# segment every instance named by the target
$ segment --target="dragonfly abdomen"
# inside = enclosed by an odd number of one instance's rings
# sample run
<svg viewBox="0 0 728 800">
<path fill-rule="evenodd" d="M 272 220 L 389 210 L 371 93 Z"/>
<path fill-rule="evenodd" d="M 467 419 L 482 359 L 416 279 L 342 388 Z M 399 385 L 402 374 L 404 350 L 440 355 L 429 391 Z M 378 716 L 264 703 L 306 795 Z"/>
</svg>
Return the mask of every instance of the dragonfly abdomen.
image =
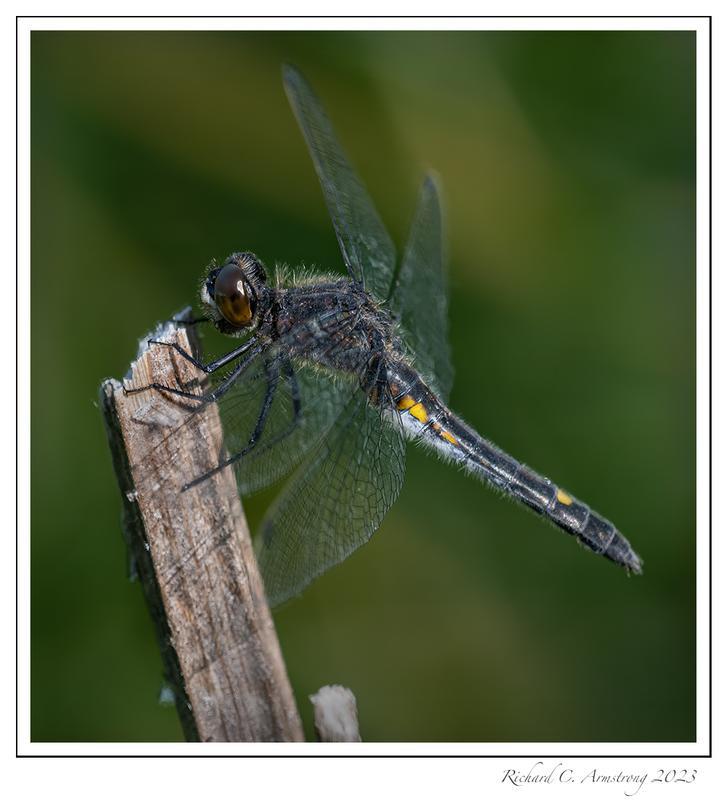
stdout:
<svg viewBox="0 0 728 800">
<path fill-rule="evenodd" d="M 522 463 L 511 481 L 505 488 L 506 493 L 528 506 L 537 513 L 541 514 L 558 527 L 577 538 L 583 545 L 635 573 L 641 573 L 641 560 L 634 552 L 626 539 L 611 522 L 590 509 L 588 505 L 577 499 L 545 477 L 537 473 Z"/>
<path fill-rule="evenodd" d="M 547 478 L 537 473 L 481 436 L 444 406 L 415 373 L 405 367 L 390 373 L 390 388 L 406 434 L 411 439 L 433 448 L 442 456 L 462 466 L 490 485 L 522 503 L 563 530 L 576 537 L 583 545 L 635 573 L 641 573 L 641 560 L 634 552 L 626 539 L 614 525 Z"/>
</svg>

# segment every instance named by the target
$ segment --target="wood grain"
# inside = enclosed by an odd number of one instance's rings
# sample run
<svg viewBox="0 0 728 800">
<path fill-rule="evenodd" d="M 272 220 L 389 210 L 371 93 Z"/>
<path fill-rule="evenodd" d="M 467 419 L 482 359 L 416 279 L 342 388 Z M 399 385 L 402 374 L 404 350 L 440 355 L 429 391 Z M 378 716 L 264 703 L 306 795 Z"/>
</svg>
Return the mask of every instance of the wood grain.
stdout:
<svg viewBox="0 0 728 800">
<path fill-rule="evenodd" d="M 218 408 L 151 390 L 126 396 L 119 381 L 109 379 L 102 384 L 100 394 L 114 464 L 122 494 L 125 536 L 136 564 L 160 644 L 166 676 L 175 693 L 175 701 L 187 740 L 209 741 L 303 741 L 302 727 L 255 559 L 233 472 L 229 467 L 185 492 L 181 487 L 217 465 L 223 446 Z M 152 344 L 132 365 L 125 386 L 143 386 L 153 382 L 192 390 L 202 373 L 167 347 Z M 171 323 L 155 332 L 153 337 L 175 342 L 189 353 L 191 347 L 186 330 Z"/>
</svg>

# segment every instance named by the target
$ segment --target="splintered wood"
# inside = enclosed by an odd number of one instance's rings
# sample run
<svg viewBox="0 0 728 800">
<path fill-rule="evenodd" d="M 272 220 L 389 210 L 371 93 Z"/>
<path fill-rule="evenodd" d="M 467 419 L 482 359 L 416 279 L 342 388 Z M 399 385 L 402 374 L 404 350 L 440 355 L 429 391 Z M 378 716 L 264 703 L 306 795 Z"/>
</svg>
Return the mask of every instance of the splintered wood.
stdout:
<svg viewBox="0 0 728 800">
<path fill-rule="evenodd" d="M 100 392 L 115 469 L 123 495 L 125 533 L 153 617 L 168 680 L 172 687 L 186 738 L 203 741 L 303 741 L 302 728 L 264 591 L 231 467 L 182 492 L 184 485 L 218 465 L 223 446 L 219 415 L 214 403 L 202 407 L 195 401 L 151 390 L 127 396 L 118 380 L 106 380 Z M 144 386 L 152 382 L 193 391 L 202 373 L 168 347 L 153 345 L 141 352 L 124 384 L 127 388 Z M 187 352 L 192 352 L 186 330 L 169 324 L 154 333 L 154 338 L 176 343 Z"/>
</svg>

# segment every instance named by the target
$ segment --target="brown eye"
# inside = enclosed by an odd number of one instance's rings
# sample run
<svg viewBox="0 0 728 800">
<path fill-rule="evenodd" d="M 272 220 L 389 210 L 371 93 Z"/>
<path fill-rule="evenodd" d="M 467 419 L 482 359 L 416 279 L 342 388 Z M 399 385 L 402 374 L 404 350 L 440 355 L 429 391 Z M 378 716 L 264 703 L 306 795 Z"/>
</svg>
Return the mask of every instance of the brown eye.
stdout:
<svg viewBox="0 0 728 800">
<path fill-rule="evenodd" d="M 251 292 L 242 269 L 235 264 L 227 264 L 219 273 L 215 281 L 214 290 L 214 299 L 220 313 L 230 324 L 236 327 L 246 327 L 252 323 L 255 310 L 255 298 Z"/>
</svg>

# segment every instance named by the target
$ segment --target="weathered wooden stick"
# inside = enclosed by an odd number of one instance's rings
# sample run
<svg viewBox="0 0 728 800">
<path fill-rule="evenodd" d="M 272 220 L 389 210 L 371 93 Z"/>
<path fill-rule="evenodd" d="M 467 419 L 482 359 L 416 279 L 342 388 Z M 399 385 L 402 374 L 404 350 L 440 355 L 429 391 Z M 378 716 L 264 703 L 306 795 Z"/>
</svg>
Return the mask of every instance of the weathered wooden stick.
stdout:
<svg viewBox="0 0 728 800">
<path fill-rule="evenodd" d="M 314 726 L 319 742 L 361 742 L 358 719 L 356 698 L 351 690 L 340 685 L 328 685 L 320 688 L 316 694 L 308 696 L 314 708 Z"/>
<path fill-rule="evenodd" d="M 140 577 L 159 640 L 167 680 L 171 684 L 186 739 L 196 741 L 303 741 L 302 727 L 259 574 L 232 469 L 227 469 L 183 492 L 182 487 L 218 464 L 223 445 L 218 408 L 151 390 L 127 396 L 118 380 L 105 380 L 100 393 L 113 460 L 122 495 L 125 534 Z M 167 346 L 154 345 L 142 349 L 125 382 L 127 388 L 155 383 L 192 390 L 201 373 Z M 192 352 L 187 330 L 170 322 L 153 333 L 153 338 L 177 343 L 187 352 Z"/>
</svg>

